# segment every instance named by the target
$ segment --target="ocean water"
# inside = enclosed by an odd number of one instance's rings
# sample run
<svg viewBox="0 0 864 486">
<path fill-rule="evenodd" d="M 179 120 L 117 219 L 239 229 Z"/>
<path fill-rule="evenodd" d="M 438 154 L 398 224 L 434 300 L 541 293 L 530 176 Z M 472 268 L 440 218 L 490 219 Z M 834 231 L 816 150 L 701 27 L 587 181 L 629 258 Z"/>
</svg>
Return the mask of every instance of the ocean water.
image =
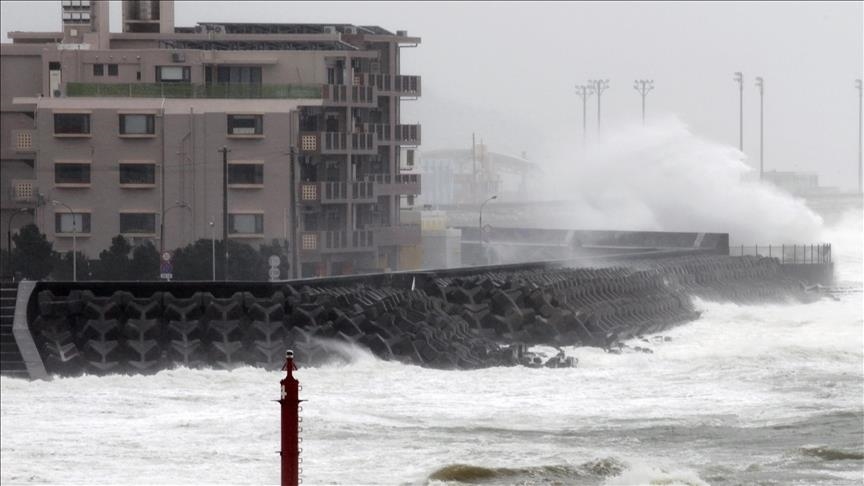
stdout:
<svg viewBox="0 0 864 486">
<path fill-rule="evenodd" d="M 581 360 L 577 369 L 494 368 L 470 371 L 440 371 L 381 361 L 359 348 L 336 346 L 333 363 L 296 372 L 303 386 L 303 484 L 577 484 L 600 485 L 669 484 L 851 485 L 864 483 L 864 328 L 862 321 L 861 229 L 853 224 L 853 230 L 832 234 L 839 285 L 848 291 L 812 304 L 791 303 L 753 306 L 697 301 L 703 315 L 698 321 L 666 331 L 663 339 L 634 340 L 629 344 L 650 347 L 654 353 L 607 354 L 591 347 L 567 350 Z M 279 381 L 284 373 L 243 368 L 232 371 L 175 369 L 150 376 L 124 376 L 61 378 L 47 382 L 0 378 L 0 483 L 10 484 L 277 484 L 279 475 Z"/>
</svg>

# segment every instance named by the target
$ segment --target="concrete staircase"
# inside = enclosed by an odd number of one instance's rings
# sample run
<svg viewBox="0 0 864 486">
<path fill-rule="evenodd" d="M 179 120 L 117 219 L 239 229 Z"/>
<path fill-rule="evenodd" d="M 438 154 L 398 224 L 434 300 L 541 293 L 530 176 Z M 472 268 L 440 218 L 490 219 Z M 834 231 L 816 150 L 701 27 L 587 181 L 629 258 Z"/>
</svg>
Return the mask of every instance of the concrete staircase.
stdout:
<svg viewBox="0 0 864 486">
<path fill-rule="evenodd" d="M 27 370 L 18 346 L 13 335 L 13 326 L 17 296 L 17 284 L 11 283 L 2 283 L 0 286 L 0 375 L 21 378 L 29 378 L 29 374 Z"/>
</svg>

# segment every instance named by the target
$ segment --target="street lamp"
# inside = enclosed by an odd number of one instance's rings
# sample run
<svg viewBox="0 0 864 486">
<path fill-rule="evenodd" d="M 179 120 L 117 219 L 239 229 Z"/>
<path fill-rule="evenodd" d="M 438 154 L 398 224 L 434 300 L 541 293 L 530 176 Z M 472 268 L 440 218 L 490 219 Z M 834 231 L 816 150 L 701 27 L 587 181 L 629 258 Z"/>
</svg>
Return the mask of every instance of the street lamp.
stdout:
<svg viewBox="0 0 864 486">
<path fill-rule="evenodd" d="M 644 79 L 640 80 L 634 80 L 634 89 L 640 93 L 642 101 L 642 119 L 643 127 L 645 124 L 645 115 L 646 99 L 647 93 L 654 89 L 654 84 L 653 80 L 647 80 Z"/>
<path fill-rule="evenodd" d="M 483 209 L 486 204 L 492 200 L 497 199 L 497 195 L 493 195 L 487 199 L 480 205 L 479 214 L 478 239 L 481 257 L 485 264 L 486 261 L 483 243 L 483 239 L 482 232 L 483 232 L 482 217 Z"/>
<path fill-rule="evenodd" d="M 14 220 L 16 216 L 22 213 L 29 213 L 31 209 L 27 208 L 19 208 L 10 216 L 8 224 L 7 233 L 7 270 L 11 276 L 12 260 L 12 229 Z"/>
<path fill-rule="evenodd" d="M 862 190 L 862 132 L 862 108 L 862 79 L 855 79 L 855 86 L 859 93 L 859 128 L 858 133 L 859 137 L 858 158 L 858 193 L 860 194 L 864 193 Z"/>
<path fill-rule="evenodd" d="M 755 85 L 759 91 L 760 99 L 760 182 L 763 178 L 764 172 L 764 81 L 762 77 L 755 77 Z"/>
<path fill-rule="evenodd" d="M 161 213 L 160 224 L 160 241 L 159 250 L 160 256 L 164 251 L 164 240 L 165 218 L 168 212 L 173 209 L 180 208 L 185 208 L 191 210 L 191 206 L 184 202 L 178 202 L 174 205 L 164 209 Z"/>
<path fill-rule="evenodd" d="M 73 271 L 73 282 L 77 282 L 77 214 L 66 204 L 56 200 L 52 200 L 50 203 L 55 206 L 62 206 L 67 209 L 72 218 L 72 239 L 73 245 L 72 249 Z"/>
<path fill-rule="evenodd" d="M 742 72 L 734 72 L 734 81 L 739 82 L 739 150 L 743 153 L 743 76 Z"/>
<path fill-rule="evenodd" d="M 214 231 L 215 225 L 215 221 L 210 221 L 208 224 L 210 228 L 211 244 L 211 261 L 212 277 L 212 281 L 216 282 L 216 251 Z"/>
</svg>

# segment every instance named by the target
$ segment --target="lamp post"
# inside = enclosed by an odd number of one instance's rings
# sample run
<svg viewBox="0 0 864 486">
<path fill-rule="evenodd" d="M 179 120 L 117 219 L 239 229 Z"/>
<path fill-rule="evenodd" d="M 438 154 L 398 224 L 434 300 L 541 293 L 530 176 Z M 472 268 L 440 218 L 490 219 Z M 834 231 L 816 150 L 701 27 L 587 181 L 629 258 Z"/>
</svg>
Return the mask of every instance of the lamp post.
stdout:
<svg viewBox="0 0 864 486">
<path fill-rule="evenodd" d="M 8 224 L 7 233 L 7 271 L 12 275 L 11 271 L 12 265 L 12 229 L 14 220 L 16 216 L 22 213 L 29 213 L 29 208 L 19 208 L 10 216 Z"/>
<path fill-rule="evenodd" d="M 482 231 L 483 233 L 482 217 L 483 209 L 486 204 L 492 200 L 497 199 L 497 195 L 493 195 L 484 201 L 480 206 L 479 212 L 478 239 L 481 257 L 484 263 L 486 263 L 486 261 L 484 249 Z"/>
<path fill-rule="evenodd" d="M 214 230 L 215 228 L 215 222 L 211 220 L 208 224 L 210 229 L 211 249 L 211 263 L 212 281 L 216 282 L 216 251 Z"/>
<path fill-rule="evenodd" d="M 642 102 L 642 120 L 643 126 L 645 125 L 646 99 L 647 93 L 654 89 L 654 84 L 653 80 L 641 79 L 643 80 L 634 80 L 634 89 L 640 93 Z"/>
<path fill-rule="evenodd" d="M 67 209 L 72 218 L 72 239 L 73 245 L 72 249 L 73 271 L 73 282 L 77 282 L 77 214 L 66 204 L 56 200 L 52 200 L 50 204 L 57 206 L 62 206 Z"/>
<path fill-rule="evenodd" d="M 760 182 L 763 178 L 764 174 L 764 81 L 762 77 L 755 77 L 755 84 L 759 92 L 760 98 Z"/>
<path fill-rule="evenodd" d="M 176 204 L 167 208 L 163 209 L 160 220 L 160 247 L 159 251 L 160 255 L 164 252 L 164 238 L 165 222 L 165 218 L 168 212 L 173 209 L 180 208 L 185 208 L 191 210 L 191 206 L 184 202 L 177 202 Z"/>
<path fill-rule="evenodd" d="M 598 129 L 598 134 L 601 129 L 601 96 L 603 92 L 609 87 L 609 79 L 597 79 L 595 80 L 589 80 L 588 83 L 592 88 L 593 92 L 597 94 L 597 107 Z"/>
<path fill-rule="evenodd" d="M 586 113 L 587 103 L 587 99 L 593 92 L 593 87 L 586 85 L 576 85 L 576 92 L 577 96 L 581 97 L 582 101 L 583 108 L 582 112 L 583 116 L 583 148 L 586 144 L 587 130 Z"/>
<path fill-rule="evenodd" d="M 743 76 L 742 72 L 734 72 L 734 79 L 739 85 L 739 150 L 743 153 Z"/>
</svg>

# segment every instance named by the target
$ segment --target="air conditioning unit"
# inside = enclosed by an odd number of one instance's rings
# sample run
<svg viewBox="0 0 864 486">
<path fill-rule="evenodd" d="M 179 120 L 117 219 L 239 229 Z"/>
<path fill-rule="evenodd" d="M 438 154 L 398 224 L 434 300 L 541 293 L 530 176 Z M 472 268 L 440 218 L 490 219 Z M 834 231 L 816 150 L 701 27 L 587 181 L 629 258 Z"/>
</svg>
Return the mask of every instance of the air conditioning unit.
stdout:
<svg viewBox="0 0 864 486">
<path fill-rule="evenodd" d="M 350 27 L 346 27 L 346 29 L 345 33 L 355 35 L 357 34 L 357 28 L 354 26 L 348 26 Z"/>
<path fill-rule="evenodd" d="M 195 34 L 196 33 L 205 33 L 206 31 L 206 27 L 202 25 L 198 25 L 194 27 Z"/>
<path fill-rule="evenodd" d="M 325 33 L 332 34 L 336 34 L 337 32 L 336 27 L 334 26 L 324 26 L 323 28 Z"/>
<path fill-rule="evenodd" d="M 185 62 L 185 54 L 181 52 L 175 52 L 173 53 L 172 54 L 172 62 L 178 63 Z"/>
<path fill-rule="evenodd" d="M 220 25 L 215 25 L 212 30 L 217 33 L 225 33 L 225 29 L 224 25 L 218 24 Z"/>
</svg>

